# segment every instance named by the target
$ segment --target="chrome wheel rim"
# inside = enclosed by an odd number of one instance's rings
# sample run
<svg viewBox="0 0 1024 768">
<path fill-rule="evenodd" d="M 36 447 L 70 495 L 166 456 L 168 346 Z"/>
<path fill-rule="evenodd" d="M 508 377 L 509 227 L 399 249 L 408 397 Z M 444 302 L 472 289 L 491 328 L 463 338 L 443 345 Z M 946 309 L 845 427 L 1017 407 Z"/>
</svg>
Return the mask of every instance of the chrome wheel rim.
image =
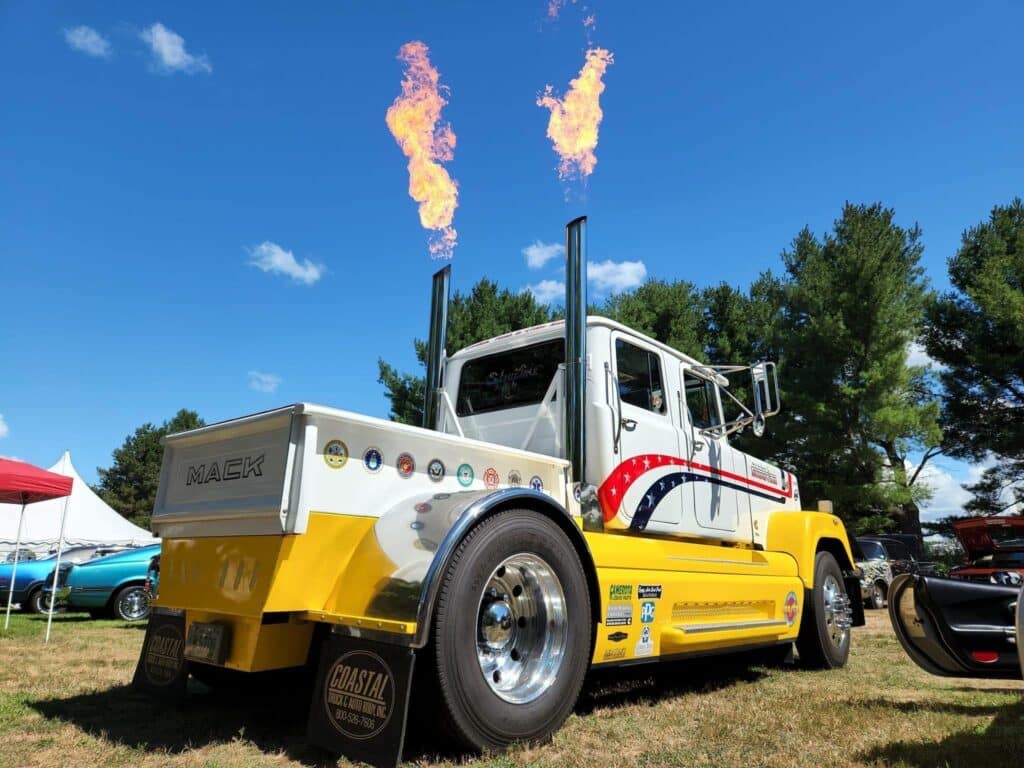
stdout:
<svg viewBox="0 0 1024 768">
<path fill-rule="evenodd" d="M 851 625 L 851 618 L 849 602 L 840 584 L 833 575 L 829 574 L 825 578 L 822 587 L 826 630 L 832 643 L 836 648 L 840 648 L 845 641 Z"/>
<path fill-rule="evenodd" d="M 119 601 L 119 612 L 126 620 L 137 620 L 143 618 L 147 613 L 149 609 L 149 601 L 143 589 L 132 590 L 122 595 Z"/>
<path fill-rule="evenodd" d="M 873 599 L 879 609 L 884 603 L 884 596 L 880 587 L 876 584 L 873 588 Z"/>
<path fill-rule="evenodd" d="M 565 654 L 568 627 L 565 596 L 559 580 L 551 566 L 536 554 L 520 553 L 506 558 L 492 573 L 481 593 L 478 610 L 476 646 L 478 663 L 485 681 L 495 695 L 509 703 L 522 704 L 535 700 L 553 684 L 557 676 Z"/>
</svg>

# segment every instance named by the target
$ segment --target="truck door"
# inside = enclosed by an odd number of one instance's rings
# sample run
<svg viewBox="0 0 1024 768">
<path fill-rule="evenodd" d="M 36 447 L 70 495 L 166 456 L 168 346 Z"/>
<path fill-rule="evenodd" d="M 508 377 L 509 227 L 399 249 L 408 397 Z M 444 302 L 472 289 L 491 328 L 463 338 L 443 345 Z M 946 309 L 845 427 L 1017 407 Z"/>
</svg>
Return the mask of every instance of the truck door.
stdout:
<svg viewBox="0 0 1024 768">
<path fill-rule="evenodd" d="M 654 532 L 675 532 L 681 520 L 684 483 L 672 478 L 679 473 L 678 458 L 682 452 L 673 415 L 670 411 L 661 353 L 655 348 L 646 346 L 631 337 L 613 334 L 613 358 L 615 362 L 615 377 L 621 409 L 620 451 L 617 458 L 617 465 L 609 476 L 605 497 L 634 530 L 650 530 Z"/>
<path fill-rule="evenodd" d="M 684 363 L 680 372 L 683 383 L 683 431 L 690 434 L 690 452 L 686 457 L 693 473 L 690 479 L 697 524 L 702 528 L 733 533 L 737 531 L 738 519 L 738 499 L 737 484 L 729 478 L 736 475 L 733 466 L 733 451 L 726 437 L 710 431 L 723 423 L 717 387 L 714 381 Z"/>
</svg>

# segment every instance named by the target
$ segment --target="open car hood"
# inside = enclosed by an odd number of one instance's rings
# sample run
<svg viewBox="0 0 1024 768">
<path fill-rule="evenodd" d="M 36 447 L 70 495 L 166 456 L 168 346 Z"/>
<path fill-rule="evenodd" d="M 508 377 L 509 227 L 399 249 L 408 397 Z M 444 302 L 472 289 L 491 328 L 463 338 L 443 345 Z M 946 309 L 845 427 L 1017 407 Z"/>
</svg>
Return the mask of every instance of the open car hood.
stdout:
<svg viewBox="0 0 1024 768">
<path fill-rule="evenodd" d="M 1017 516 L 1013 517 L 994 517 L 976 518 L 954 522 L 953 529 L 964 548 L 968 557 L 972 561 L 980 557 L 998 552 L 1024 552 L 1024 517 Z"/>
</svg>

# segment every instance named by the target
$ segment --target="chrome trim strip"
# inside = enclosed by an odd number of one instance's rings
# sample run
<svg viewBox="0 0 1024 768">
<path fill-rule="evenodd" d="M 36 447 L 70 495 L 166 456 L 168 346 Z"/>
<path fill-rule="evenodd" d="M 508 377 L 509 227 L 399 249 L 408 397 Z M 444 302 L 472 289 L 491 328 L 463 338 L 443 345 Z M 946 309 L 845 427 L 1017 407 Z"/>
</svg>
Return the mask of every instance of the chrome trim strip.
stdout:
<svg viewBox="0 0 1024 768">
<path fill-rule="evenodd" d="M 789 626 L 788 622 L 783 619 L 778 620 L 760 620 L 740 622 L 734 622 L 715 624 L 693 625 L 676 625 L 675 628 L 685 633 L 690 634 L 728 630 L 735 630 Z"/>
<path fill-rule="evenodd" d="M 770 564 L 766 562 L 747 562 L 725 559 L 699 558 L 676 556 L 668 556 L 667 559 L 691 562 L 696 562 L 718 564 L 724 564 L 745 566 L 758 567 L 766 567 Z"/>
</svg>

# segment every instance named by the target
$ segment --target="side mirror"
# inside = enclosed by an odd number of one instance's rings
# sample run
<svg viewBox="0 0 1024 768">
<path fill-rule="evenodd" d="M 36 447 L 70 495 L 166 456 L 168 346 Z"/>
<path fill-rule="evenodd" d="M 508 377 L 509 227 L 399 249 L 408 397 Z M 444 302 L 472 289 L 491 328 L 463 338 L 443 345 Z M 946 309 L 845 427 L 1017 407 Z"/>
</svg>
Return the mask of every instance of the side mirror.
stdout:
<svg viewBox="0 0 1024 768">
<path fill-rule="evenodd" d="M 752 427 L 754 434 L 759 437 L 764 433 L 766 418 L 773 416 L 780 411 L 780 401 L 776 366 L 774 362 L 761 361 L 750 366 L 753 391 L 754 409 L 754 416 Z"/>
</svg>

